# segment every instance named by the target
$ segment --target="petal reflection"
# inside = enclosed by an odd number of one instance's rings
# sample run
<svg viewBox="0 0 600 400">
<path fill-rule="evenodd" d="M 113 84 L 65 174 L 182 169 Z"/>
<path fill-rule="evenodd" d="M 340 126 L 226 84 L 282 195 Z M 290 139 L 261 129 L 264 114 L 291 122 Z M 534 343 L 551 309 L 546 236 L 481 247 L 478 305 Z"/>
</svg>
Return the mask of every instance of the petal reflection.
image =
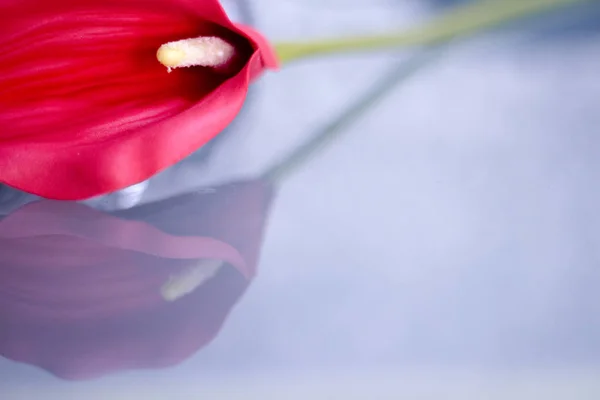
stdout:
<svg viewBox="0 0 600 400">
<path fill-rule="evenodd" d="M 210 193 L 194 193 L 109 214 L 97 211 L 79 203 L 44 201 L 27 204 L 0 221 L 0 355 L 13 360 L 35 365 L 65 379 L 86 379 L 125 369 L 165 367 L 179 363 L 207 344 L 216 336 L 229 312 L 247 288 L 255 274 L 265 220 L 271 197 L 271 187 L 258 181 L 225 185 Z M 166 299 L 163 292 L 166 283 L 191 272 L 197 281 L 186 292 Z"/>
</svg>

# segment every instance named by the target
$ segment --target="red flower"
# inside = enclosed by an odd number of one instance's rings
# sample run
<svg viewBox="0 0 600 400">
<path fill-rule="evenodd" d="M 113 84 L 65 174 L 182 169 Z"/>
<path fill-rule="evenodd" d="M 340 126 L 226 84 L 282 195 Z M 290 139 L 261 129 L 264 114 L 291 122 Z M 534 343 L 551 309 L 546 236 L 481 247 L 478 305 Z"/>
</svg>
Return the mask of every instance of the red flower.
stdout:
<svg viewBox="0 0 600 400">
<path fill-rule="evenodd" d="M 111 192 L 142 181 L 189 155 L 214 137 L 232 121 L 242 106 L 249 84 L 267 68 L 275 68 L 277 64 L 274 53 L 264 38 L 250 28 L 229 21 L 218 0 L 0 0 L 0 175 L 0 182 L 46 198 L 77 200 Z M 225 58 L 208 57 L 206 67 L 179 68 L 170 73 L 157 60 L 157 50 L 167 43 L 196 37 L 217 39 L 223 45 L 212 53 Z"/>
<path fill-rule="evenodd" d="M 26 205 L 0 222 L 0 354 L 10 359 L 35 365 L 66 379 L 88 379 L 121 369 L 166 367 L 180 362 L 214 339 L 228 313 L 245 290 L 255 273 L 264 222 L 271 196 L 270 187 L 258 181 L 225 186 L 210 194 L 192 194 L 108 215 L 79 204 L 46 200 Z M 177 278 L 211 266 L 198 264 L 201 259 L 223 260 L 227 263 L 211 278 L 178 299 L 165 295 L 164 289 Z"/>
</svg>

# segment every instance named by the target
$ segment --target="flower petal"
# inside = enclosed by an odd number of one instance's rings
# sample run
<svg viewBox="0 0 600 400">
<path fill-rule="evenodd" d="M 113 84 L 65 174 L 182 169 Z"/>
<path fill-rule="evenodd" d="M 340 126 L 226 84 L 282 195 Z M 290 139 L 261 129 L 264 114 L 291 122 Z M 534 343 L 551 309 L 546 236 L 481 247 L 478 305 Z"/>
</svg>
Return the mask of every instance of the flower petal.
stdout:
<svg viewBox="0 0 600 400">
<path fill-rule="evenodd" d="M 25 0 L 20 2 L 0 2 L 0 92 L 0 181 L 21 190 L 47 198 L 78 200 L 108 193 L 141 182 L 191 154 L 223 130 L 235 117 L 243 104 L 248 86 L 265 68 L 276 67 L 273 51 L 254 30 L 232 24 L 216 0 L 143 1 L 135 0 L 69 0 L 51 4 L 42 0 Z M 156 60 L 156 51 L 164 42 L 206 35 L 222 37 L 235 46 L 241 64 L 228 75 L 206 68 L 185 68 L 168 73 Z"/>
</svg>

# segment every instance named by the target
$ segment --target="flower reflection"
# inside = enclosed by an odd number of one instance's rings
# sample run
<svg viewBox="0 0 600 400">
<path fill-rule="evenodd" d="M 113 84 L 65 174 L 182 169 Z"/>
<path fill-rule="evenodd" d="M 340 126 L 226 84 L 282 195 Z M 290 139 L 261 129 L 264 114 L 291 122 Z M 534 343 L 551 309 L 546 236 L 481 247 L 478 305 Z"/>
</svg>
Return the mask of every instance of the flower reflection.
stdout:
<svg viewBox="0 0 600 400">
<path fill-rule="evenodd" d="M 167 200 L 109 214 L 76 203 L 45 200 L 28 204 L 0 221 L 0 354 L 13 360 L 35 365 L 65 379 L 85 379 L 124 369 L 167 367 L 183 361 L 215 337 L 231 309 L 246 289 L 255 273 L 264 223 L 272 193 L 269 185 L 259 181 L 223 185 L 212 192 L 191 193 Z M 185 287 L 176 293 L 176 285 Z"/>
</svg>

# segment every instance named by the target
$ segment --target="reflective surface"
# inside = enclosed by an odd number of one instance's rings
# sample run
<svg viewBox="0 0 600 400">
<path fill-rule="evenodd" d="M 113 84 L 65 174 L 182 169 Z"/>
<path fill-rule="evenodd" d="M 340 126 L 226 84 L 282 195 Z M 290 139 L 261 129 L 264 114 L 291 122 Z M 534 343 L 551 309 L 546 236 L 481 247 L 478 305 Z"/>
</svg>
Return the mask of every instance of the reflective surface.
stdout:
<svg viewBox="0 0 600 400">
<path fill-rule="evenodd" d="M 274 187 L 257 177 L 334 119 L 413 53 L 346 56 L 300 63 L 268 76 L 255 87 L 244 114 L 216 144 L 132 190 L 79 204 L 44 201 L 4 189 L 0 227 L 0 399 L 190 399 L 202 396 L 214 399 L 375 399 L 422 398 L 525 399 L 600 399 L 600 253 L 598 130 L 600 123 L 600 37 L 588 20 L 598 6 L 541 18 L 526 26 L 452 44 L 440 57 L 394 88 L 326 150 Z M 437 10 L 419 2 L 356 2 L 351 8 L 321 8 L 312 3 L 255 1 L 256 22 L 272 39 L 384 29 L 424 18 Z M 182 277 L 170 298 L 164 285 Z M 214 266 L 207 259 L 225 261 Z"/>
</svg>

